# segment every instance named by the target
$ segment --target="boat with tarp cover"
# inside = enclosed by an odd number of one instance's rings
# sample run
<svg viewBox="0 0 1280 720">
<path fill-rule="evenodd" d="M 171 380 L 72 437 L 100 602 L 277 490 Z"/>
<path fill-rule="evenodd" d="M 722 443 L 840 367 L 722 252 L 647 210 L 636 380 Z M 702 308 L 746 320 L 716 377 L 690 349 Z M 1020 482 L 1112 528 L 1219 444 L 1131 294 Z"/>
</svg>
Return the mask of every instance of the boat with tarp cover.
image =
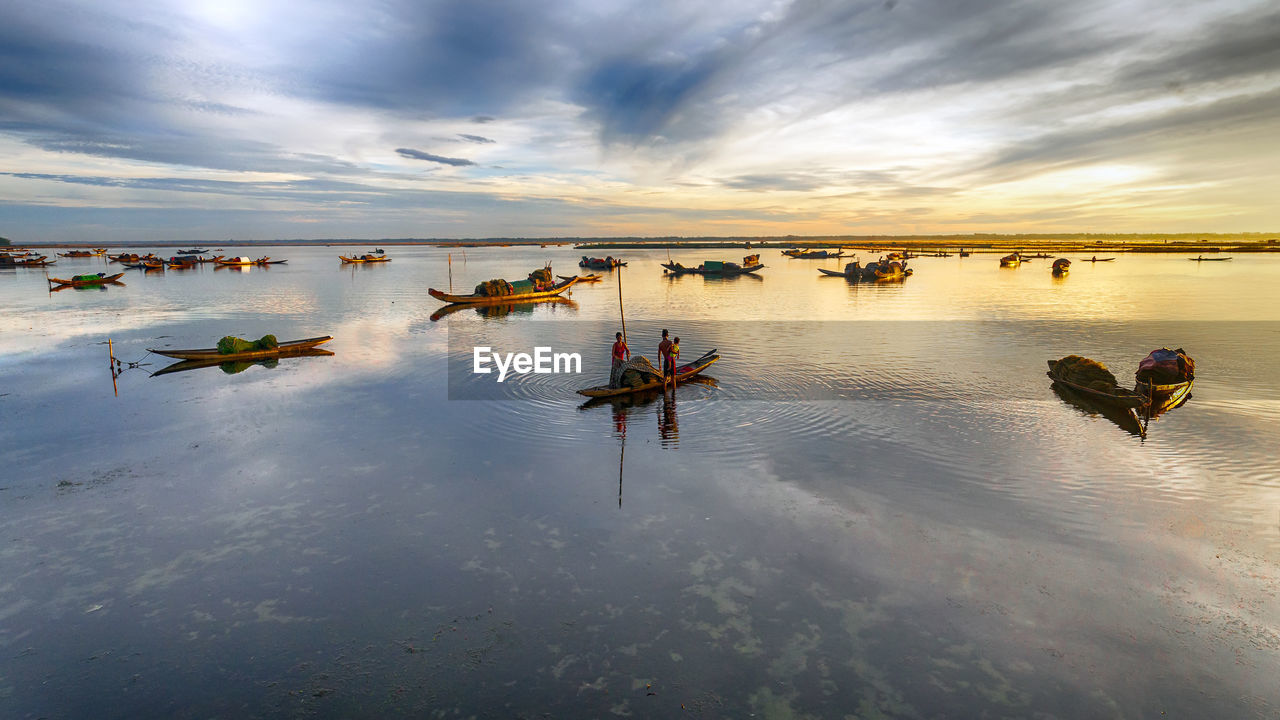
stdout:
<svg viewBox="0 0 1280 720">
<path fill-rule="evenodd" d="M 107 283 L 118 283 L 119 278 L 125 274 L 123 272 L 108 276 L 101 272 L 96 274 L 77 275 L 69 279 L 63 279 L 52 277 L 48 278 L 49 284 L 59 286 L 82 287 L 102 284 Z"/>
</svg>

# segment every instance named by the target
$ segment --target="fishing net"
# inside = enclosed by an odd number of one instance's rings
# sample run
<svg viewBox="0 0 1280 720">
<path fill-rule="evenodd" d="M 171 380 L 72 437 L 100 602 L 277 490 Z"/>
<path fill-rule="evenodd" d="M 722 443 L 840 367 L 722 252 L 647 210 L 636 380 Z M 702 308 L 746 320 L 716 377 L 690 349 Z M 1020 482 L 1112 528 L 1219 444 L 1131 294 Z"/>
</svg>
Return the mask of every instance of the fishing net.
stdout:
<svg viewBox="0 0 1280 720">
<path fill-rule="evenodd" d="M 638 387 L 648 383 L 662 381 L 661 373 L 645 356 L 636 356 L 621 365 L 619 373 L 619 384 L 628 387 Z"/>
</svg>

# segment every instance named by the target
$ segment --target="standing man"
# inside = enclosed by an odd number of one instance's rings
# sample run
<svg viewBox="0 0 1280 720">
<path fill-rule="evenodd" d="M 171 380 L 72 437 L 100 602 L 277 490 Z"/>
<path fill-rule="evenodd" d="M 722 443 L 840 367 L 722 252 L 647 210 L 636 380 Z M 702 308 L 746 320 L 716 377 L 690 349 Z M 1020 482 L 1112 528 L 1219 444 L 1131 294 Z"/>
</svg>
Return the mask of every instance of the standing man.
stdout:
<svg viewBox="0 0 1280 720">
<path fill-rule="evenodd" d="M 671 355 L 673 344 L 669 337 L 669 333 L 667 329 L 662 329 L 662 339 L 658 346 L 658 350 L 661 360 L 664 392 L 666 387 L 667 377 L 671 376 L 673 388 L 674 386 L 675 364 Z"/>
<path fill-rule="evenodd" d="M 615 342 L 612 347 L 611 355 L 612 359 L 611 365 L 610 384 L 610 388 L 617 388 L 620 382 L 623 363 L 630 360 L 630 354 L 629 349 L 623 339 L 621 331 L 615 334 Z"/>
</svg>

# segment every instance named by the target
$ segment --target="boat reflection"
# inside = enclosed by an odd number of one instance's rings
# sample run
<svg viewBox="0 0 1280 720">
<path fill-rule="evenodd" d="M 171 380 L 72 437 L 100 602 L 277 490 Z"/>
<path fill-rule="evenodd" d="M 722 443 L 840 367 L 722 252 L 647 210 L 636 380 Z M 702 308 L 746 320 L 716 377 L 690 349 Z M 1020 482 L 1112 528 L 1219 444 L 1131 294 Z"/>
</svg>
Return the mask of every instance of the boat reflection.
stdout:
<svg viewBox="0 0 1280 720">
<path fill-rule="evenodd" d="M 446 305 L 436 310 L 430 317 L 430 321 L 437 321 L 449 315 L 465 310 L 473 310 L 480 316 L 486 318 L 493 318 L 502 317 L 513 314 L 532 314 L 538 306 L 552 306 L 553 312 L 558 306 L 570 311 L 576 311 L 579 307 L 575 300 L 557 296 L 553 297 L 539 298 L 518 302 L 498 304 L 470 304 L 456 303 Z"/>
<path fill-rule="evenodd" d="M 1111 421 L 1127 432 L 1139 437 L 1145 437 L 1144 427 L 1136 409 L 1132 408 L 1124 408 L 1112 405 L 1092 401 L 1084 395 L 1053 382 L 1052 387 L 1054 394 L 1064 401 L 1091 416 L 1101 416 Z"/>
<path fill-rule="evenodd" d="M 579 410 L 587 410 L 608 405 L 613 407 L 615 423 L 615 435 L 621 437 L 625 432 L 625 416 L 634 409 L 648 406 L 664 395 L 662 389 L 656 388 L 651 390 L 646 390 L 613 397 L 602 397 L 592 398 L 579 405 Z M 718 389 L 718 382 L 714 377 L 699 375 L 680 382 L 679 387 L 684 387 L 690 385 L 699 385 Z"/>
<path fill-rule="evenodd" d="M 51 286 L 48 292 L 60 292 L 64 290 L 70 289 L 82 292 L 89 291 L 106 291 L 108 286 L 117 286 L 122 287 L 127 284 L 117 281 L 79 286 L 67 285 Z"/>
<path fill-rule="evenodd" d="M 151 377 L 168 374 L 213 367 L 218 367 L 226 374 L 237 374 L 254 365 L 260 365 L 269 369 L 277 366 L 281 357 L 272 357 L 255 360 L 237 361 L 222 361 L 217 359 L 201 360 L 183 360 L 168 366 L 151 374 Z M 294 352 L 282 357 L 291 358 L 333 356 L 334 352 L 327 350 L 313 348 L 308 350 Z"/>
</svg>

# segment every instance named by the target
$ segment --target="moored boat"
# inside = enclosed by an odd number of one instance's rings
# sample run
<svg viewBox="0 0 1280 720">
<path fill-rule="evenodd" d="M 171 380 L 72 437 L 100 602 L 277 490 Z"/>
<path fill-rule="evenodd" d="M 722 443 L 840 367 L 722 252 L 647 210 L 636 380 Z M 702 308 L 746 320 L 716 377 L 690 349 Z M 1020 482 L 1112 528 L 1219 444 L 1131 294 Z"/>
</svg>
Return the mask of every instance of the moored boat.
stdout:
<svg viewBox="0 0 1280 720">
<path fill-rule="evenodd" d="M 1096 403 L 1104 404 L 1111 407 L 1132 409 L 1142 407 L 1147 404 L 1147 398 L 1137 392 L 1118 386 L 1113 374 L 1102 364 L 1087 358 L 1071 355 L 1058 360 L 1048 360 L 1049 370 L 1047 374 L 1055 384 L 1063 386 Z"/>
<path fill-rule="evenodd" d="M 286 260 L 271 260 L 267 255 L 261 258 L 255 259 L 243 256 L 227 259 L 219 259 L 214 261 L 219 265 L 224 266 L 251 266 L 256 265 L 279 264 L 287 262 Z"/>
<path fill-rule="evenodd" d="M 495 279 L 476 285 L 476 291 L 467 295 L 456 295 L 428 287 L 428 292 L 432 297 L 447 303 L 476 304 L 503 304 L 557 296 L 566 291 L 579 281 L 576 276 L 554 284 L 550 282 L 552 277 L 549 266 L 530 273 L 528 280 L 513 282 Z"/>
<path fill-rule="evenodd" d="M 583 276 L 572 276 L 558 275 L 557 277 L 564 281 L 572 278 L 576 278 L 577 282 L 587 283 L 590 282 L 598 282 L 602 281 L 602 276 L 595 273 Z"/>
<path fill-rule="evenodd" d="M 608 256 L 604 258 L 590 258 L 586 256 L 582 256 L 578 266 L 590 269 L 603 269 L 610 270 L 617 267 L 624 266 L 627 264 L 619 259 Z"/>
<path fill-rule="evenodd" d="M 74 276 L 70 279 L 64 279 L 52 277 L 48 278 L 49 284 L 59 286 L 82 287 L 107 283 L 118 283 L 119 278 L 125 274 L 123 272 L 108 276 L 103 273 L 88 275 L 78 275 Z"/>
<path fill-rule="evenodd" d="M 765 267 L 759 260 L 759 254 L 744 256 L 742 264 L 723 261 L 705 261 L 696 267 L 687 267 L 677 262 L 669 262 L 660 264 L 665 270 L 673 275 L 694 274 L 710 276 L 731 276 L 747 274 L 754 274 Z"/>
<path fill-rule="evenodd" d="M 1201 262 L 1224 261 L 1228 261 L 1232 259 L 1231 257 L 1211 258 L 1205 258 L 1202 256 L 1195 258 L 1188 258 L 1189 260 L 1194 261 Z"/>
<path fill-rule="evenodd" d="M 1015 252 L 1000 259 L 1000 267 L 1017 267 L 1023 261 L 1019 253 Z"/>
<path fill-rule="evenodd" d="M 364 255 L 348 257 L 339 255 L 340 259 L 343 263 L 349 263 L 353 264 L 360 263 L 375 263 L 390 262 L 392 258 L 381 255 L 362 254 Z"/>
<path fill-rule="evenodd" d="M 150 353 L 186 360 L 208 360 L 229 361 L 289 355 L 296 352 L 309 350 L 332 339 L 330 335 L 275 344 L 275 347 L 261 347 L 235 352 L 224 353 L 217 347 L 210 348 L 178 350 L 148 349 Z"/>
<path fill-rule="evenodd" d="M 1069 272 L 1071 261 L 1066 258 L 1059 258 L 1052 263 L 1051 273 L 1055 276 L 1059 277 L 1064 276 Z"/>
<path fill-rule="evenodd" d="M 647 378 L 656 378 L 634 385 L 626 385 L 618 387 L 611 387 L 607 384 L 577 390 L 580 395 L 596 398 L 621 396 L 655 389 L 664 386 L 660 371 L 645 360 L 643 364 L 639 362 L 643 359 L 639 357 L 629 363 L 637 365 L 636 370 Z M 714 348 L 697 359 L 676 367 L 676 381 L 677 387 L 684 381 L 697 375 L 720 359 Z M 648 367 L 640 370 L 644 365 Z"/>
<path fill-rule="evenodd" d="M 1139 363 L 1139 368 L 1135 374 L 1135 392 L 1148 399 L 1152 416 L 1181 405 L 1189 398 L 1195 375 L 1195 361 L 1181 349 L 1162 348 L 1153 351 Z"/>
</svg>

